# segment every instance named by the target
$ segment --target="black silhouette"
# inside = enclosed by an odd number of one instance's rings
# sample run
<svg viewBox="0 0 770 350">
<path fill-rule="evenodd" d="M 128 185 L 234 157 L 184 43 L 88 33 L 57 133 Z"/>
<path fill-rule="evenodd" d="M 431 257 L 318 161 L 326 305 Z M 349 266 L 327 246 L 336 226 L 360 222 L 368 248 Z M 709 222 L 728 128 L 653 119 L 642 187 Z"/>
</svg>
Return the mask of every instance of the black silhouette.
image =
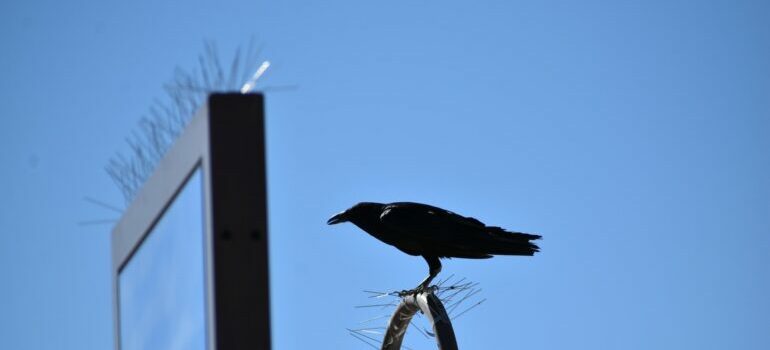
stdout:
<svg viewBox="0 0 770 350">
<path fill-rule="evenodd" d="M 385 243 L 389 244 L 410 255 L 421 255 L 429 265 L 429 276 L 417 287 L 416 291 L 423 291 L 441 270 L 440 258 L 458 258 L 481 259 L 490 258 L 494 255 L 515 255 L 530 256 L 539 251 L 539 247 L 529 241 L 540 239 L 539 235 L 507 231 L 499 227 L 487 226 L 476 219 L 459 215 L 447 210 L 424 204 L 408 202 L 400 202 L 387 204 L 367 202 L 362 202 L 330 218 L 327 223 L 331 225 L 349 221 L 376 238 Z"/>
</svg>

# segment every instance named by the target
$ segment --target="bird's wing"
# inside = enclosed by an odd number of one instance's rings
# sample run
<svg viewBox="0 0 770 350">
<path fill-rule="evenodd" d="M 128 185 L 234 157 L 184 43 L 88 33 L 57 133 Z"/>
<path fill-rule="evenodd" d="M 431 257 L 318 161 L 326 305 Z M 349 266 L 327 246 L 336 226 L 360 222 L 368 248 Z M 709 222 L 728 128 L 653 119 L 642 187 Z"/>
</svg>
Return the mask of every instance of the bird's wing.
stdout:
<svg viewBox="0 0 770 350">
<path fill-rule="evenodd" d="M 483 228 L 484 224 L 480 221 L 473 218 L 456 214 L 448 210 L 425 204 L 408 202 L 399 202 L 386 205 L 380 216 L 380 221 L 385 223 L 410 225 L 418 222 L 425 223 L 450 223 L 459 225 L 479 228 Z"/>
<path fill-rule="evenodd" d="M 476 238 L 484 231 L 485 225 L 474 218 L 462 216 L 447 210 L 424 204 L 407 202 L 390 203 L 385 207 L 380 217 L 380 222 L 387 227 L 392 230 L 430 240 L 446 241 L 471 239 Z"/>
<path fill-rule="evenodd" d="M 440 256 L 474 258 L 486 258 L 492 255 L 531 255 L 538 251 L 538 247 L 528 241 L 541 238 L 540 236 L 516 232 L 511 232 L 495 226 L 487 226 L 478 220 L 470 217 L 465 217 L 443 209 L 419 203 L 402 202 L 389 204 L 384 207 L 380 217 L 381 224 L 391 231 L 419 242 L 425 252 Z"/>
</svg>

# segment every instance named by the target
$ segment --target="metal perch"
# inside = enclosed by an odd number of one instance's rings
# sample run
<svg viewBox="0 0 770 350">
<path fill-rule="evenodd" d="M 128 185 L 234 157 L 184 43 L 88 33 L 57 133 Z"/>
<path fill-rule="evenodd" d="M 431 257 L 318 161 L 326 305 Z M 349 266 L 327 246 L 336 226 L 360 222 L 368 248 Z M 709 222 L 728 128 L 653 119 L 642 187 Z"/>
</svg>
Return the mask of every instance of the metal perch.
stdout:
<svg viewBox="0 0 770 350">
<path fill-rule="evenodd" d="M 381 349 L 384 350 L 400 350 L 402 342 L 407 329 L 413 317 L 417 311 L 421 311 L 426 317 L 432 326 L 438 346 L 439 350 L 454 350 L 458 349 L 456 340 L 451 321 L 440 299 L 433 293 L 437 289 L 435 286 L 417 294 L 404 293 L 400 303 L 396 308 L 390 320 L 383 339 Z"/>
</svg>

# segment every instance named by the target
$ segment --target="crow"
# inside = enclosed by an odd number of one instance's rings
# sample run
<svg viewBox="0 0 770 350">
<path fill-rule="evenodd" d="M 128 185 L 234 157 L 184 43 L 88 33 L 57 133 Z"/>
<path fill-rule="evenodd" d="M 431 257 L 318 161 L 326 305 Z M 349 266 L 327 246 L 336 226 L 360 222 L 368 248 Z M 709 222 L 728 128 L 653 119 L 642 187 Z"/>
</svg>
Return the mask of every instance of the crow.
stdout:
<svg viewBox="0 0 770 350">
<path fill-rule="evenodd" d="M 433 279 L 441 270 L 440 258 L 488 259 L 495 255 L 515 255 L 530 256 L 539 251 L 539 247 L 530 241 L 540 239 L 539 235 L 508 231 L 497 226 L 487 226 L 475 218 L 462 216 L 447 210 L 425 204 L 409 202 L 397 202 L 388 204 L 369 202 L 362 202 L 328 219 L 327 224 L 332 225 L 344 222 L 350 222 L 381 241 L 393 246 L 407 254 L 415 256 L 422 256 L 428 264 L 429 274 L 414 291 L 418 292 L 425 290 Z"/>
</svg>

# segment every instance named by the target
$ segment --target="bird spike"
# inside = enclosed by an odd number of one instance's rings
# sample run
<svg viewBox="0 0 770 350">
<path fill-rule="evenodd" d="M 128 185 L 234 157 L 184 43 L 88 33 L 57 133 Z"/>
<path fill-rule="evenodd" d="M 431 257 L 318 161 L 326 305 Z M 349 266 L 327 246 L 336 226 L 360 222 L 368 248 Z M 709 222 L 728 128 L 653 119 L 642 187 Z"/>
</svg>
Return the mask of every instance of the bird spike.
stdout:
<svg viewBox="0 0 770 350">
<path fill-rule="evenodd" d="M 166 98 L 154 99 L 146 115 L 141 118 L 136 128 L 126 138 L 128 153 L 117 152 L 108 162 L 104 169 L 122 194 L 126 203 L 130 203 L 140 188 L 154 170 L 159 161 L 188 124 L 193 115 L 204 102 L 209 94 L 216 91 L 238 90 L 244 93 L 253 91 L 257 81 L 265 72 L 270 65 L 270 61 L 263 61 L 249 80 L 247 75 L 253 70 L 261 49 L 254 46 L 251 39 L 247 50 L 243 51 L 239 47 L 231 61 L 229 70 L 224 69 L 216 45 L 210 41 L 204 42 L 204 50 L 198 57 L 198 66 L 190 70 L 176 68 L 170 81 L 162 85 Z M 238 86 L 245 81 L 245 85 Z"/>
<path fill-rule="evenodd" d="M 258 80 L 270 66 L 270 61 L 264 61 L 257 70 L 251 78 L 241 87 L 240 92 L 244 94 L 251 92 L 255 86 Z"/>
<path fill-rule="evenodd" d="M 436 284 L 429 287 L 430 291 L 440 299 L 441 303 L 446 305 L 446 311 L 449 318 L 453 321 L 473 310 L 486 301 L 486 298 L 478 298 L 482 290 L 477 282 L 469 281 L 465 278 L 459 278 L 453 274 L 443 279 L 438 280 Z M 365 324 L 368 326 L 361 328 L 345 328 L 353 338 L 379 350 L 383 340 L 373 337 L 381 334 L 378 330 L 387 329 L 391 314 L 380 314 L 373 317 L 369 317 L 358 323 L 360 327 Z M 391 298 L 390 302 L 367 304 L 355 306 L 356 309 L 366 309 L 375 308 L 379 310 L 396 307 L 403 299 L 415 295 L 413 290 L 390 291 L 364 290 L 367 299 L 376 299 Z M 432 325 L 427 325 L 426 320 L 418 312 L 408 325 L 417 331 L 422 337 L 432 342 L 436 335 L 432 331 Z M 420 339 L 412 339 L 412 343 Z M 410 348 L 402 345 L 405 350 Z"/>
</svg>

